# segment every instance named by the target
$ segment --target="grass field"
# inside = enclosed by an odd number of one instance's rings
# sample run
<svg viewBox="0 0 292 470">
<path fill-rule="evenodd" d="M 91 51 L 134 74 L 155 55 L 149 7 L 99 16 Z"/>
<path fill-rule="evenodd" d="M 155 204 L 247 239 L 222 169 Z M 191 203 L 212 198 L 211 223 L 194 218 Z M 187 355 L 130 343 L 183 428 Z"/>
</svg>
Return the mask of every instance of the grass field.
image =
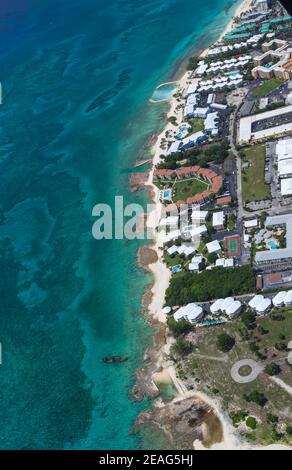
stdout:
<svg viewBox="0 0 292 470">
<path fill-rule="evenodd" d="M 193 127 L 190 130 L 191 133 L 199 132 L 204 130 L 204 120 L 201 118 L 193 118 L 188 120 L 189 124 Z"/>
<path fill-rule="evenodd" d="M 249 161 L 250 165 L 249 168 L 242 170 L 242 194 L 244 203 L 263 200 L 270 198 L 270 187 L 265 182 L 265 145 L 256 145 L 245 150 L 245 155 L 243 161 Z"/>
<path fill-rule="evenodd" d="M 283 82 L 281 79 L 277 78 L 273 78 L 266 80 L 263 84 L 253 90 L 253 93 L 254 97 L 263 97 L 265 96 L 279 87 Z"/>
<path fill-rule="evenodd" d="M 245 328 L 240 318 L 221 326 L 206 328 L 198 328 L 187 337 L 195 344 L 195 351 L 182 361 L 183 372 L 188 384 L 194 382 L 195 386 L 209 395 L 220 398 L 223 408 L 229 413 L 241 410 L 256 418 L 257 422 L 256 430 L 247 433 L 247 437 L 250 441 L 269 444 L 278 441 L 292 444 L 292 437 L 285 432 L 286 426 L 292 426 L 292 415 L 289 409 L 292 399 L 288 392 L 274 382 L 271 377 L 264 373 L 259 374 L 255 381 L 244 384 L 238 384 L 231 379 L 230 371 L 233 364 L 239 360 L 249 358 L 261 363 L 261 361 L 251 349 L 250 344 L 255 342 L 258 346 L 261 353 L 265 353 L 268 363 L 282 358 L 281 371 L 278 377 L 291 387 L 291 367 L 285 361 L 287 351 L 277 351 L 274 346 L 284 335 L 286 343 L 292 338 L 292 309 L 281 312 L 284 318 L 280 321 L 276 321 L 271 314 L 264 318 L 257 318 L 256 322 L 257 326 L 254 330 L 245 331 L 245 336 L 241 333 Z M 219 351 L 216 344 L 218 335 L 224 331 L 235 339 L 235 345 L 227 354 Z M 264 394 L 268 401 L 266 405 L 262 407 L 253 402 L 247 402 L 244 395 L 256 390 Z M 285 431 L 276 436 L 272 425 L 269 421 L 269 413 L 279 417 L 279 425 Z M 239 371 L 243 375 L 248 375 L 249 369 Z M 196 363 L 196 368 L 192 367 L 192 363 Z"/>
<path fill-rule="evenodd" d="M 237 253 L 238 249 L 238 244 L 237 240 L 233 239 L 229 240 L 228 241 L 228 252 L 231 254 Z"/>
<path fill-rule="evenodd" d="M 175 185 L 174 189 L 173 202 L 175 202 L 179 200 L 185 200 L 189 197 L 193 196 L 207 190 L 209 185 L 204 181 L 196 178 L 193 178 L 185 180 L 176 182 Z"/>
</svg>

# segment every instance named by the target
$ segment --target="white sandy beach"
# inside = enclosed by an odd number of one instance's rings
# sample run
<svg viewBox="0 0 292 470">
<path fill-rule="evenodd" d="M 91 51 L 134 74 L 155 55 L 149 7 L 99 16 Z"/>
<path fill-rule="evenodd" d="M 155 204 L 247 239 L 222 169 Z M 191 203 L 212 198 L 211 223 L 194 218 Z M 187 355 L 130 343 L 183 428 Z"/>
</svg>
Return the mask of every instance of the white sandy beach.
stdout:
<svg viewBox="0 0 292 470">
<path fill-rule="evenodd" d="M 146 184 L 153 189 L 155 209 L 148 217 L 147 222 L 147 226 L 155 235 L 154 242 L 152 248 L 157 251 L 158 261 L 148 266 L 154 276 L 154 283 L 152 289 L 152 298 L 149 307 L 149 313 L 156 319 L 165 324 L 166 318 L 162 311 L 165 297 L 165 292 L 169 284 L 171 275 L 170 271 L 163 262 L 162 258 L 163 252 L 158 247 L 158 237 L 155 229 L 162 213 L 163 206 L 159 198 L 159 190 L 153 183 L 153 176 L 154 168 L 159 162 L 162 151 L 160 146 L 162 140 L 165 136 L 166 132 L 175 131 L 183 120 L 183 116 L 179 101 L 174 95 L 169 102 L 170 108 L 167 117 L 176 116 L 178 124 L 177 127 L 167 121 L 165 128 L 158 137 L 156 142 L 152 149 L 153 155 L 153 166 Z M 174 366 L 168 364 L 166 358 L 173 338 L 168 337 L 167 341 L 162 350 L 157 365 L 158 372 L 153 375 L 153 381 L 159 382 L 160 380 L 166 382 L 171 379 L 177 390 L 178 394 L 176 400 L 181 400 L 192 397 L 199 398 L 206 403 L 211 406 L 221 421 L 223 428 L 224 439 L 221 443 L 213 445 L 211 450 L 292 450 L 291 448 L 283 445 L 257 446 L 252 446 L 238 437 L 228 417 L 222 412 L 220 402 L 211 398 L 201 392 L 189 392 L 186 388 L 182 381 L 177 378 Z M 235 12 L 234 16 L 238 16 L 250 9 L 251 4 L 251 0 L 244 0 L 238 7 Z M 187 70 L 178 82 L 178 90 L 183 91 L 189 82 L 191 73 Z M 233 28 L 233 18 L 222 33 L 220 39 Z M 198 441 L 194 441 L 194 448 L 197 450 L 208 450 Z M 204 57 L 208 48 L 199 56 Z"/>
</svg>

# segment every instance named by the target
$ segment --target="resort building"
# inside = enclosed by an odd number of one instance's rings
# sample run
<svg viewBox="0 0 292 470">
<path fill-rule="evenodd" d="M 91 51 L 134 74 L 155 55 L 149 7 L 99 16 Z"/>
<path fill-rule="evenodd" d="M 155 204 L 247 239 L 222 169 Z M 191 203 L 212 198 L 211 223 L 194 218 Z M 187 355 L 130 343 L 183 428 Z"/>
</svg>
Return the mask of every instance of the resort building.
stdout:
<svg viewBox="0 0 292 470">
<path fill-rule="evenodd" d="M 268 137 L 275 136 L 292 132 L 292 123 L 287 118 L 287 122 L 283 124 L 276 125 L 273 127 L 269 127 L 271 119 L 276 120 L 278 117 L 280 122 L 285 115 L 289 115 L 292 111 L 292 105 L 289 105 L 269 111 L 263 112 L 262 113 L 244 117 L 240 119 L 238 140 L 239 144 L 247 143 L 251 141 L 255 141 L 260 139 L 264 139 Z M 261 130 L 254 130 L 254 124 L 261 121 L 264 121 L 268 124 Z"/>
<path fill-rule="evenodd" d="M 252 76 L 255 78 L 261 78 L 266 79 L 274 77 L 280 78 L 285 80 L 289 80 L 292 76 L 292 48 L 288 48 L 288 42 L 278 39 L 274 39 L 269 42 L 262 45 L 263 54 L 259 56 L 254 57 L 254 62 L 256 67 L 252 69 Z"/>
<path fill-rule="evenodd" d="M 195 75 L 197 76 L 201 76 L 205 73 L 208 68 L 208 66 L 203 60 L 199 62 L 198 65 L 197 69 L 195 71 Z"/>
<path fill-rule="evenodd" d="M 213 135 L 217 135 L 218 133 L 218 119 L 219 117 L 217 112 L 213 112 L 208 114 L 204 122 L 204 125 L 205 131 L 210 133 Z"/>
<path fill-rule="evenodd" d="M 231 319 L 233 319 L 237 317 L 240 313 L 242 309 L 242 305 L 240 301 L 236 300 L 237 301 L 232 300 L 234 301 L 228 305 L 225 310 L 226 315 Z"/>
<path fill-rule="evenodd" d="M 191 303 L 178 309 L 174 314 L 174 318 L 177 322 L 183 320 L 189 321 L 193 325 L 198 323 L 203 317 L 204 313 L 202 307 L 199 306 L 194 303 Z"/>
<path fill-rule="evenodd" d="M 268 4 L 267 0 L 255 0 L 254 4 L 255 10 L 259 12 L 267 12 L 268 8 Z"/>
<path fill-rule="evenodd" d="M 214 240 L 214 241 L 207 243 L 206 246 L 209 254 L 213 253 L 217 253 L 221 252 L 221 248 L 220 244 L 218 240 Z"/>
<path fill-rule="evenodd" d="M 206 118 L 207 115 L 209 111 L 209 108 L 207 107 L 203 108 L 201 107 L 197 107 L 194 111 L 194 116 L 200 118 Z"/>
<path fill-rule="evenodd" d="M 221 212 L 214 212 L 212 218 L 212 224 L 214 228 L 214 229 L 219 230 L 224 229 L 225 223 L 225 215 L 223 211 L 219 211 Z"/>
<path fill-rule="evenodd" d="M 288 263 L 291 264 L 292 260 L 292 214 L 286 214 L 282 215 L 267 217 L 266 223 L 266 227 L 281 226 L 286 226 L 286 248 L 273 249 L 269 250 L 262 251 L 258 251 L 255 256 L 255 260 L 256 264 L 261 265 L 274 265 Z"/>
<path fill-rule="evenodd" d="M 170 227 L 173 228 L 178 227 L 179 221 L 179 217 L 177 216 L 170 216 L 168 217 L 164 217 L 160 220 L 159 227 L 162 228 Z"/>
<path fill-rule="evenodd" d="M 232 258 L 220 258 L 218 259 L 217 259 L 215 264 L 217 268 L 218 267 L 223 267 L 227 268 L 230 267 L 234 267 L 234 259 Z"/>
<path fill-rule="evenodd" d="M 285 297 L 286 299 L 287 292 L 283 291 L 279 292 L 278 292 L 274 298 L 272 300 L 273 305 L 278 308 L 279 307 L 283 306 L 285 302 Z"/>
<path fill-rule="evenodd" d="M 292 195 L 292 178 L 284 178 L 286 179 L 281 179 L 281 195 L 284 197 L 291 197 Z"/>
<path fill-rule="evenodd" d="M 245 221 L 244 224 L 245 229 L 249 229 L 256 228 L 258 226 L 258 222 L 257 218 L 253 218 L 255 219 L 247 220 Z"/>
<path fill-rule="evenodd" d="M 177 207 L 182 204 L 188 204 L 189 206 L 202 204 L 209 201 L 212 195 L 217 195 L 221 191 L 223 184 L 223 180 L 222 176 L 218 175 L 212 170 L 206 168 L 202 168 L 198 166 L 193 166 L 189 167 L 182 167 L 174 170 L 166 169 L 154 169 L 154 180 L 167 181 L 182 180 L 188 178 L 197 177 L 207 182 L 209 186 L 207 190 L 186 199 L 186 201 L 179 201 L 176 203 Z"/>
<path fill-rule="evenodd" d="M 209 213 L 208 212 L 203 210 L 193 209 L 192 212 L 191 217 L 192 221 L 206 221 L 207 218 Z"/>
<path fill-rule="evenodd" d="M 251 299 L 248 304 L 250 308 L 254 310 L 259 314 L 263 315 L 264 314 L 271 308 L 272 304 L 272 300 L 261 295 L 257 295 Z"/>
<path fill-rule="evenodd" d="M 222 310 L 221 309 L 223 302 L 224 304 L 224 299 L 222 298 L 218 299 L 210 306 L 210 311 L 213 315 L 217 315 L 221 313 Z"/>
</svg>

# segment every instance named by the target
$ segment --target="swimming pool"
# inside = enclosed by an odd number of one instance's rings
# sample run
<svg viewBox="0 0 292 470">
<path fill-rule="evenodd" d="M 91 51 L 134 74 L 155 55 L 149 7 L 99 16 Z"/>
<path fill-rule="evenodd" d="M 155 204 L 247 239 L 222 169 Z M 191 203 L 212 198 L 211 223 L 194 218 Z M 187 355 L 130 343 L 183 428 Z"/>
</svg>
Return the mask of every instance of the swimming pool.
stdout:
<svg viewBox="0 0 292 470">
<path fill-rule="evenodd" d="M 151 101 L 155 102 L 166 101 L 172 98 L 172 97 L 177 89 L 177 84 L 175 83 L 167 83 L 161 85 L 156 88 L 151 98 Z"/>
<path fill-rule="evenodd" d="M 276 242 L 272 240 L 267 243 L 267 244 L 272 250 L 277 249 L 278 249 L 278 246 Z"/>
</svg>

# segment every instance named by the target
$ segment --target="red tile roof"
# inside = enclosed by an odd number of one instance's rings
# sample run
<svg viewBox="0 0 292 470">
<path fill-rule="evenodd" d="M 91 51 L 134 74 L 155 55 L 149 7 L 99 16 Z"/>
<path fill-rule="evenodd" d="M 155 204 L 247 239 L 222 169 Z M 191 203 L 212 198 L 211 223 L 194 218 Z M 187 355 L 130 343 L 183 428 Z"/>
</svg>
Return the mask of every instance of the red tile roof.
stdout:
<svg viewBox="0 0 292 470">
<path fill-rule="evenodd" d="M 219 197 L 216 199 L 216 203 L 219 205 L 227 205 L 231 203 L 232 201 L 232 197 L 230 196 L 222 196 L 224 197 Z"/>
</svg>

